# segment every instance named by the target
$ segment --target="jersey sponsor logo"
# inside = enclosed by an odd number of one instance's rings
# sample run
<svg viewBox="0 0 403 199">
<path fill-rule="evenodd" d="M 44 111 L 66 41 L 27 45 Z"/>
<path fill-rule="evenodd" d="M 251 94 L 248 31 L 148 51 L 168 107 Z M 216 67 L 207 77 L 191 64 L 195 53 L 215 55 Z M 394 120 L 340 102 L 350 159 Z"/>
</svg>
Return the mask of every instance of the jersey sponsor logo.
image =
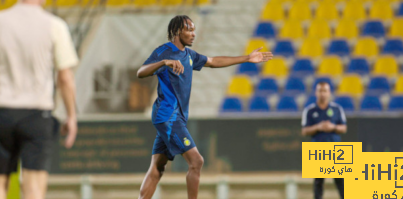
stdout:
<svg viewBox="0 0 403 199">
<path fill-rule="evenodd" d="M 327 111 L 327 115 L 330 117 L 332 117 L 334 114 L 333 109 L 329 108 Z"/>
<path fill-rule="evenodd" d="M 193 64 L 193 59 L 192 61 L 190 54 L 189 57 L 189 62 L 191 67 Z"/>
<path fill-rule="evenodd" d="M 184 140 L 184 145 L 186 146 L 190 146 L 191 145 L 191 141 L 185 137 Z"/>
</svg>

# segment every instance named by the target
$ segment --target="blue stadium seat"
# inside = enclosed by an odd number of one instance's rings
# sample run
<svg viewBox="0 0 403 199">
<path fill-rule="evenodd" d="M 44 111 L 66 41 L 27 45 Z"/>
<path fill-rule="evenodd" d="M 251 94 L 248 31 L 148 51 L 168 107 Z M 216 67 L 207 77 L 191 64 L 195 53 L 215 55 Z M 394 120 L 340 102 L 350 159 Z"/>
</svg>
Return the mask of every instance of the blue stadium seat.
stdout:
<svg viewBox="0 0 403 199">
<path fill-rule="evenodd" d="M 304 107 L 306 107 L 311 104 L 313 103 L 317 103 L 316 102 L 317 99 L 315 95 L 310 95 L 306 101 Z"/>
<path fill-rule="evenodd" d="M 361 103 L 361 111 L 382 111 L 382 106 L 380 101 L 378 97 L 376 96 L 375 96 L 368 95 L 364 97 Z"/>
<path fill-rule="evenodd" d="M 401 39 L 388 39 L 385 44 L 383 50 L 382 54 L 391 54 L 396 56 L 403 55 L 403 43 Z"/>
<path fill-rule="evenodd" d="M 240 99 L 236 97 L 226 97 L 224 100 L 221 108 L 221 112 L 225 113 L 226 112 L 242 112 L 242 104 Z"/>
<path fill-rule="evenodd" d="M 403 96 L 392 96 L 389 103 L 388 110 L 391 111 L 403 111 Z"/>
<path fill-rule="evenodd" d="M 403 3 L 401 3 L 399 7 L 397 12 L 397 16 L 403 16 Z"/>
<path fill-rule="evenodd" d="M 368 86 L 367 94 L 368 93 L 372 95 L 376 95 L 377 96 L 385 93 L 389 93 L 391 89 L 387 78 L 382 76 L 378 76 L 376 77 L 372 77 Z"/>
<path fill-rule="evenodd" d="M 325 82 L 329 83 L 330 87 L 332 92 L 334 92 L 334 89 L 335 91 L 334 85 L 330 77 L 317 77 L 314 82 L 312 86 L 312 90 L 315 91 L 316 89 L 316 85 L 320 82 Z"/>
<path fill-rule="evenodd" d="M 238 69 L 237 74 L 245 74 L 251 76 L 257 75 L 259 74 L 259 70 L 257 64 L 253 63 L 245 62 L 247 63 L 243 63 L 239 65 Z"/>
<path fill-rule="evenodd" d="M 292 68 L 292 75 L 295 76 L 301 77 L 305 77 L 309 75 L 313 75 L 315 71 L 311 61 L 310 59 L 297 59 L 294 64 Z"/>
<path fill-rule="evenodd" d="M 264 78 L 262 79 L 261 79 L 257 86 L 256 90 L 256 94 L 261 95 L 267 96 L 268 95 L 273 94 L 278 92 L 278 86 L 276 80 L 273 78 Z"/>
<path fill-rule="evenodd" d="M 282 40 L 277 42 L 274 48 L 273 53 L 274 54 L 286 57 L 293 56 L 294 56 L 295 52 L 295 51 L 292 45 L 291 41 L 287 40 Z"/>
<path fill-rule="evenodd" d="M 334 101 L 335 102 L 341 106 L 344 110 L 346 112 L 353 112 L 355 110 L 354 101 L 353 103 L 353 98 L 350 96 L 337 96 Z"/>
<path fill-rule="evenodd" d="M 362 35 L 365 36 L 380 37 L 384 37 L 385 35 L 385 29 L 381 21 L 367 21 L 363 26 Z"/>
<path fill-rule="evenodd" d="M 368 62 L 365 58 L 352 58 L 348 66 L 347 72 L 350 73 L 356 73 L 360 75 L 368 75 L 370 72 L 370 70 Z"/>
<path fill-rule="evenodd" d="M 254 37 L 262 37 L 268 39 L 277 37 L 276 36 L 276 34 L 275 29 L 272 23 L 268 22 L 263 22 L 259 23 L 254 33 Z"/>
<path fill-rule="evenodd" d="M 305 87 L 304 83 L 301 78 L 295 77 L 291 77 L 293 76 L 289 77 L 285 85 L 285 91 L 283 91 L 287 94 L 297 94 L 304 93 L 305 91 Z"/>
<path fill-rule="evenodd" d="M 335 40 L 331 41 L 331 42 L 328 49 L 327 54 L 332 54 L 342 56 L 346 56 L 350 55 L 350 49 L 346 40 L 342 39 L 337 39 L 339 40 Z"/>
<path fill-rule="evenodd" d="M 298 111 L 298 107 L 294 98 L 295 97 L 289 96 L 282 96 L 279 101 L 277 105 L 277 111 L 282 112 L 296 112 Z"/>
<path fill-rule="evenodd" d="M 252 97 L 249 102 L 249 112 L 266 112 L 270 111 L 270 107 L 268 103 L 267 102 L 267 98 L 263 96 L 255 95 L 257 96 Z"/>
</svg>

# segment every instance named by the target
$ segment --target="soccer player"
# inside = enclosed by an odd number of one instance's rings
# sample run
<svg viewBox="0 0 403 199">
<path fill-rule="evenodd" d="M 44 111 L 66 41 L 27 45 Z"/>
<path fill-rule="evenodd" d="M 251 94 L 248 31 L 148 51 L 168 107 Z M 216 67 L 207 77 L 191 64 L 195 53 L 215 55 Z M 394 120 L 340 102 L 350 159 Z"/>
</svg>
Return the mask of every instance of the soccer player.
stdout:
<svg viewBox="0 0 403 199">
<path fill-rule="evenodd" d="M 311 136 L 311 142 L 340 142 L 341 140 L 340 134 L 344 134 L 347 132 L 346 117 L 342 107 L 334 102 L 330 102 L 331 96 L 331 92 L 330 85 L 326 82 L 319 82 L 316 87 L 315 95 L 317 99 L 316 103 L 312 103 L 305 108 L 302 115 L 302 135 L 307 136 Z M 323 192 L 324 178 L 314 178 L 314 195 L 315 199 L 323 199 Z M 335 178 L 334 180 L 338 190 L 341 198 L 344 198 L 344 178 Z"/>
<path fill-rule="evenodd" d="M 198 194 L 200 172 L 204 162 L 203 158 L 198 151 L 195 144 L 186 127 L 188 116 L 188 109 L 191 90 L 192 78 L 193 70 L 199 71 L 204 67 L 219 68 L 241 63 L 248 62 L 256 63 L 265 62 L 272 59 L 272 53 L 268 52 L 260 52 L 258 48 L 250 54 L 245 56 L 231 57 L 207 57 L 185 47 L 192 46 L 195 36 L 195 26 L 191 19 L 187 16 L 175 16 L 170 22 L 168 28 L 168 38 L 169 42 L 162 45 L 156 49 L 140 68 L 137 75 L 140 78 L 157 75 L 158 79 L 158 97 L 153 105 L 152 122 L 157 130 L 157 134 L 152 151 L 152 159 L 150 167 L 142 184 L 139 199 L 150 199 L 154 193 L 157 185 L 163 173 L 168 160 L 172 161 L 177 154 L 181 154 L 187 162 L 189 167 L 186 179 L 187 183 L 188 199 L 196 199 Z"/>
<path fill-rule="evenodd" d="M 77 126 L 75 107 L 75 86 L 73 73 L 70 69 L 78 64 L 78 58 L 67 25 L 63 20 L 48 13 L 40 7 L 46 0 L 22 0 L 11 8 L 0 12 L 0 199 L 6 199 L 9 174 L 17 170 L 18 160 L 21 160 L 22 172 L 22 190 L 25 199 L 44 199 L 46 194 L 48 172 L 50 168 L 52 150 L 57 129 L 57 121 L 52 117 L 51 112 L 54 107 L 53 97 L 54 89 L 54 71 L 58 75 L 57 83 L 62 95 L 68 116 L 66 123 L 63 128 L 64 132 L 68 134 L 65 144 L 66 148 L 71 148 L 76 138 Z"/>
</svg>

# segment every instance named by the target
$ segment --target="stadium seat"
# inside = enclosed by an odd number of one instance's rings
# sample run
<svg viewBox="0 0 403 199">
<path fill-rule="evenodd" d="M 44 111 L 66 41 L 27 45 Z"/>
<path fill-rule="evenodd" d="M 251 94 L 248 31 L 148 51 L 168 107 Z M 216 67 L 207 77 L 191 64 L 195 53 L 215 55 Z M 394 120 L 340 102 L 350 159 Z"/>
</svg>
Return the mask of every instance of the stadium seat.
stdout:
<svg viewBox="0 0 403 199">
<path fill-rule="evenodd" d="M 324 58 L 323 59 L 318 68 L 317 74 L 321 75 L 325 75 L 333 77 L 335 77 L 339 76 L 343 74 L 343 66 L 341 61 L 339 57 L 337 56 L 328 56 Z"/>
<path fill-rule="evenodd" d="M 347 72 L 350 73 L 356 73 L 360 75 L 368 75 L 370 72 L 368 61 L 364 58 L 352 58 L 348 66 Z"/>
<path fill-rule="evenodd" d="M 102 0 L 80 0 L 79 2 L 82 7 L 95 6 L 100 6 L 102 2 L 100 1 Z"/>
<path fill-rule="evenodd" d="M 322 39 L 330 39 L 332 35 L 331 34 L 331 30 L 328 22 L 324 20 L 314 20 L 310 25 L 308 29 L 308 33 L 307 37 L 311 38 Z"/>
<path fill-rule="evenodd" d="M 332 40 L 330 44 L 328 49 L 327 54 L 331 54 L 341 56 L 346 56 L 350 54 L 350 49 L 346 40 L 340 39 L 336 40 Z"/>
<path fill-rule="evenodd" d="M 401 18 L 395 18 L 392 22 L 392 24 L 389 31 L 389 35 L 393 37 L 399 37 L 403 38 L 403 17 L 399 17 Z"/>
<path fill-rule="evenodd" d="M 358 37 L 359 35 L 359 29 L 355 21 L 351 20 L 340 20 L 337 25 L 335 32 L 335 37 L 339 38 L 354 39 Z"/>
<path fill-rule="evenodd" d="M 364 86 L 362 82 L 360 75 L 350 74 L 349 75 L 345 75 L 342 79 L 338 89 L 338 93 L 344 95 L 348 95 L 357 96 L 355 97 L 361 96 L 364 92 Z"/>
<path fill-rule="evenodd" d="M 301 21 L 308 20 L 312 19 L 312 13 L 310 7 L 308 3 L 299 1 L 295 1 L 292 5 L 290 10 L 289 11 L 289 19 L 294 20 L 299 20 Z"/>
<path fill-rule="evenodd" d="M 275 57 L 270 61 L 266 62 L 263 67 L 262 74 L 264 76 L 273 76 L 282 78 L 288 75 L 288 68 L 286 64 L 284 59 L 280 57 Z"/>
<path fill-rule="evenodd" d="M 389 111 L 403 111 L 403 96 L 401 95 L 399 96 L 392 96 L 389 103 L 388 108 Z"/>
<path fill-rule="evenodd" d="M 254 37 L 261 37 L 266 39 L 275 38 L 276 36 L 275 29 L 272 23 L 268 22 L 262 22 L 260 23 L 259 23 L 254 33 Z"/>
<path fill-rule="evenodd" d="M 57 7 L 71 7 L 79 5 L 79 0 L 58 0 L 54 5 Z"/>
<path fill-rule="evenodd" d="M 366 11 L 362 2 L 352 1 L 348 1 L 343 11 L 343 15 L 342 17 L 343 19 L 356 21 L 359 20 L 365 20 L 366 18 Z"/>
<path fill-rule="evenodd" d="M 266 112 L 270 111 L 270 107 L 267 101 L 266 97 L 262 96 L 255 96 L 251 98 L 249 102 L 249 112 Z"/>
<path fill-rule="evenodd" d="M 400 3 L 397 13 L 397 16 L 403 16 L 403 3 Z"/>
<path fill-rule="evenodd" d="M 403 43 L 401 39 L 388 39 L 385 44 L 383 48 L 383 54 L 391 54 L 397 56 L 403 55 Z"/>
<path fill-rule="evenodd" d="M 385 93 L 389 93 L 391 89 L 387 78 L 383 76 L 375 76 L 377 77 L 372 77 L 368 86 L 367 94 L 368 93 L 372 95 L 376 95 L 378 96 Z"/>
<path fill-rule="evenodd" d="M 315 95 L 310 95 L 306 101 L 304 107 L 306 107 L 311 104 L 313 103 L 317 103 L 316 102 L 317 99 Z"/>
<path fill-rule="evenodd" d="M 277 111 L 282 112 L 296 112 L 298 111 L 298 107 L 296 102 L 294 98 L 295 97 L 289 96 L 282 96 L 279 101 L 277 105 Z"/>
<path fill-rule="evenodd" d="M 395 84 L 394 91 L 396 93 L 403 94 L 403 75 L 402 75 L 398 77 L 397 80 Z"/>
<path fill-rule="evenodd" d="M 390 4 L 390 3 L 383 1 L 374 1 L 371 7 L 369 15 L 371 19 L 388 20 L 393 18 L 394 14 L 393 10 Z"/>
<path fill-rule="evenodd" d="M 379 58 L 378 58 L 375 64 L 373 72 L 374 75 L 385 75 L 389 77 L 392 77 L 398 74 L 399 72 L 399 67 L 394 57 L 390 55 L 385 55 Z"/>
<path fill-rule="evenodd" d="M 265 52 L 269 51 L 268 48 L 267 44 L 265 39 L 259 38 L 254 38 L 250 39 L 246 47 L 245 52 L 246 55 L 250 54 L 253 51 L 261 47 L 263 47 L 263 50 L 262 48 L 261 52 Z"/>
<path fill-rule="evenodd" d="M 126 6 L 130 4 L 131 2 L 131 0 L 108 0 L 106 5 L 110 7 L 115 7 Z"/>
<path fill-rule="evenodd" d="M 6 0 L 4 1 L 0 1 L 0 10 L 6 9 L 11 7 L 19 1 L 17 0 Z"/>
<path fill-rule="evenodd" d="M 279 92 L 278 91 L 278 86 L 275 79 L 273 78 L 262 78 L 258 84 L 256 90 L 256 95 L 261 95 L 265 96 Z"/>
<path fill-rule="evenodd" d="M 223 102 L 221 106 L 221 112 L 225 113 L 226 112 L 242 112 L 242 104 L 240 99 L 236 97 L 226 97 Z"/>
<path fill-rule="evenodd" d="M 304 83 L 300 78 L 291 76 L 292 77 L 289 77 L 285 85 L 284 92 L 284 93 L 292 95 L 296 94 L 300 94 L 305 92 L 305 87 Z"/>
<path fill-rule="evenodd" d="M 252 95 L 253 91 L 253 85 L 251 81 L 248 76 L 240 75 L 233 77 L 229 85 L 228 91 L 228 95 L 235 96 L 245 97 L 249 97 Z"/>
<path fill-rule="evenodd" d="M 382 111 L 382 105 L 378 97 L 369 95 L 364 97 L 361 102 L 361 111 Z"/>
<path fill-rule="evenodd" d="M 288 40 L 281 40 L 283 41 L 278 41 L 275 46 L 273 52 L 273 54 L 283 56 L 285 57 L 294 56 L 295 52 L 294 48 L 293 47 L 292 42 Z"/>
<path fill-rule="evenodd" d="M 281 28 L 279 37 L 285 39 L 299 39 L 303 37 L 304 35 L 304 31 L 302 26 L 300 22 L 296 20 L 287 20 Z"/>
<path fill-rule="evenodd" d="M 195 0 L 197 1 L 193 0 L 184 0 L 184 4 L 187 5 L 206 5 L 211 3 L 210 0 Z"/>
<path fill-rule="evenodd" d="M 338 104 L 342 107 L 345 112 L 351 112 L 355 111 L 355 108 L 353 98 L 350 96 L 337 96 L 334 101 L 334 102 Z"/>
<path fill-rule="evenodd" d="M 379 53 L 379 48 L 374 38 L 370 37 L 366 37 L 358 40 L 356 45 L 355 46 L 354 53 L 352 53 L 356 56 L 360 56 L 373 57 L 378 55 Z"/>
<path fill-rule="evenodd" d="M 257 64 L 248 62 L 244 63 L 243 63 L 239 65 L 238 69 L 237 74 L 243 74 L 251 76 L 254 76 L 259 74 L 259 70 Z"/>
<path fill-rule="evenodd" d="M 331 91 L 333 92 L 335 90 L 335 86 L 333 82 L 330 77 L 317 77 L 314 81 L 314 83 L 312 85 L 312 90 L 315 91 L 316 89 L 317 84 L 321 82 L 327 82 L 330 86 Z"/>
<path fill-rule="evenodd" d="M 266 21 L 281 21 L 285 19 L 285 15 L 283 7 L 282 2 L 275 2 L 269 1 L 264 8 L 261 15 L 261 20 Z"/>
<path fill-rule="evenodd" d="M 157 0 L 134 0 L 133 2 L 134 6 L 141 8 L 146 7 L 157 5 Z"/>
<path fill-rule="evenodd" d="M 182 0 L 160 0 L 159 3 L 159 5 L 164 6 L 177 6 L 182 4 Z"/>
<path fill-rule="evenodd" d="M 335 20 L 339 18 L 339 16 L 337 8 L 334 2 L 324 1 L 322 1 L 319 5 L 317 9 L 316 8 L 316 13 L 315 17 L 316 19 L 331 20 Z"/>
<path fill-rule="evenodd" d="M 380 37 L 384 37 L 386 32 L 384 27 L 382 23 L 383 22 L 377 21 L 367 21 L 363 26 L 362 35 L 365 36 L 370 36 L 378 38 Z"/>
<path fill-rule="evenodd" d="M 292 68 L 292 75 L 294 76 L 301 77 L 305 77 L 309 75 L 313 75 L 314 73 L 314 69 L 312 63 L 310 59 L 301 59 L 301 58 L 296 60 Z"/>
<path fill-rule="evenodd" d="M 315 38 L 306 38 L 308 39 L 304 39 L 304 40 L 298 54 L 303 57 L 309 57 L 314 58 L 322 56 L 324 53 L 324 49 L 320 40 Z"/>
</svg>

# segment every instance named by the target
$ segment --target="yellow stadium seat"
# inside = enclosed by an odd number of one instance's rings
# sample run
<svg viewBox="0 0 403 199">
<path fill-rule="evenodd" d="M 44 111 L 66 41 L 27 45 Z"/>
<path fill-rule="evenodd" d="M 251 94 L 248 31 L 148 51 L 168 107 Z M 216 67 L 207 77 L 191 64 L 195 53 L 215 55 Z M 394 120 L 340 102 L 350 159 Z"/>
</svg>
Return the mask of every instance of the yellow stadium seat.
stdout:
<svg viewBox="0 0 403 199">
<path fill-rule="evenodd" d="M 286 21 L 284 25 L 281 28 L 279 37 L 281 38 L 292 39 L 298 39 L 303 37 L 304 35 L 304 31 L 302 26 L 301 25 L 300 21 L 294 20 L 288 20 L 290 21 Z"/>
<path fill-rule="evenodd" d="M 160 0 L 159 4 L 162 6 L 177 6 L 182 4 L 182 0 Z"/>
<path fill-rule="evenodd" d="M 274 2 L 270 1 L 270 2 L 266 4 L 266 5 L 262 11 L 261 18 L 263 20 L 280 21 L 285 19 L 285 16 L 283 6 L 281 2 Z"/>
<path fill-rule="evenodd" d="M 308 38 L 326 39 L 330 39 L 331 37 L 331 30 L 329 25 L 327 21 L 323 20 L 316 20 L 312 22 L 308 30 Z"/>
<path fill-rule="evenodd" d="M 237 95 L 243 97 L 250 97 L 253 93 L 253 85 L 251 81 L 248 76 L 245 76 L 242 75 L 238 76 L 234 76 L 231 81 L 228 88 L 227 94 L 230 95 Z"/>
<path fill-rule="evenodd" d="M 324 1 L 322 1 L 319 5 L 317 9 L 316 8 L 316 13 L 315 17 L 316 19 L 329 20 L 335 20 L 339 18 L 339 16 L 337 8 L 334 2 Z"/>
<path fill-rule="evenodd" d="M 403 92 L 403 75 L 402 75 L 400 76 L 399 76 L 396 82 L 394 91 L 395 93 L 399 93 L 402 94 Z"/>
<path fill-rule="evenodd" d="M 193 0 L 184 0 L 185 5 L 206 5 L 211 3 L 210 0 L 195 0 L 197 1 Z"/>
<path fill-rule="evenodd" d="M 359 39 L 356 45 L 355 46 L 354 53 L 352 53 L 356 56 L 363 56 L 370 57 L 377 56 L 379 53 L 379 49 L 377 43 L 375 39 L 371 37 L 365 37 L 360 39 Z"/>
<path fill-rule="evenodd" d="M 308 38 L 304 40 L 301 47 L 299 51 L 299 56 L 309 57 L 313 57 L 313 58 L 322 56 L 324 53 L 324 49 L 319 39 L 312 38 Z"/>
<path fill-rule="evenodd" d="M 294 20 L 299 20 L 303 21 L 304 20 L 308 20 L 312 19 L 312 13 L 309 4 L 304 2 L 298 1 L 296 2 L 294 2 L 290 10 L 289 11 L 289 19 Z"/>
<path fill-rule="evenodd" d="M 263 47 L 264 48 L 260 51 L 263 52 L 267 52 L 269 51 L 267 45 L 266 40 L 261 38 L 254 38 L 250 39 L 245 49 L 245 55 L 247 55 L 251 53 L 252 51 L 257 49 L 261 47 Z"/>
<path fill-rule="evenodd" d="M 399 67 L 394 57 L 390 55 L 385 55 L 379 58 L 378 58 L 376 62 L 373 70 L 373 74 L 378 75 L 385 75 L 391 77 L 396 76 L 399 72 Z"/>
<path fill-rule="evenodd" d="M 393 37 L 403 37 L 403 18 L 395 18 L 393 21 L 391 26 L 390 29 L 389 35 Z"/>
<path fill-rule="evenodd" d="M 19 1 L 17 0 L 4 0 L 6 1 L 1 2 L 3 1 L 0 1 L 0 10 L 6 9 L 11 7 Z"/>
<path fill-rule="evenodd" d="M 126 6 L 130 4 L 131 2 L 131 0 L 108 0 L 107 2 L 107 6 L 112 7 Z"/>
<path fill-rule="evenodd" d="M 156 5 L 157 5 L 157 0 L 134 0 L 133 3 L 135 7 L 140 7 L 140 8 L 153 6 Z"/>
<path fill-rule="evenodd" d="M 362 95 L 364 92 L 364 86 L 363 84 L 360 76 L 355 74 L 350 74 L 352 75 L 347 75 L 343 77 L 339 86 L 338 90 L 338 94 L 346 94 L 354 96 L 357 96 L 355 97 Z"/>
<path fill-rule="evenodd" d="M 328 56 L 324 58 L 323 59 L 318 68 L 317 74 L 321 75 L 325 75 L 335 77 L 339 76 L 343 74 L 343 65 L 341 59 L 337 56 Z"/>
<path fill-rule="evenodd" d="M 348 20 L 365 20 L 366 18 L 366 12 L 364 6 L 362 2 L 349 1 L 346 5 L 344 9 L 342 18 Z"/>
<path fill-rule="evenodd" d="M 280 57 L 274 57 L 273 59 L 265 63 L 262 70 L 262 75 L 267 76 L 273 76 L 281 78 L 286 77 L 288 74 L 288 68 L 284 59 Z"/>
<path fill-rule="evenodd" d="M 393 10 L 389 2 L 381 1 L 378 0 L 378 1 L 373 2 L 372 6 L 370 10 L 370 17 L 371 19 L 375 19 L 388 20 L 393 18 L 394 14 Z"/>
<path fill-rule="evenodd" d="M 340 20 L 337 25 L 335 32 L 335 37 L 351 39 L 356 38 L 359 36 L 359 30 L 357 25 L 355 21 L 351 20 Z"/>
<path fill-rule="evenodd" d="M 83 7 L 93 6 L 97 6 L 101 5 L 101 2 L 104 3 L 100 0 L 78 0 L 80 1 L 80 5 Z"/>
</svg>

